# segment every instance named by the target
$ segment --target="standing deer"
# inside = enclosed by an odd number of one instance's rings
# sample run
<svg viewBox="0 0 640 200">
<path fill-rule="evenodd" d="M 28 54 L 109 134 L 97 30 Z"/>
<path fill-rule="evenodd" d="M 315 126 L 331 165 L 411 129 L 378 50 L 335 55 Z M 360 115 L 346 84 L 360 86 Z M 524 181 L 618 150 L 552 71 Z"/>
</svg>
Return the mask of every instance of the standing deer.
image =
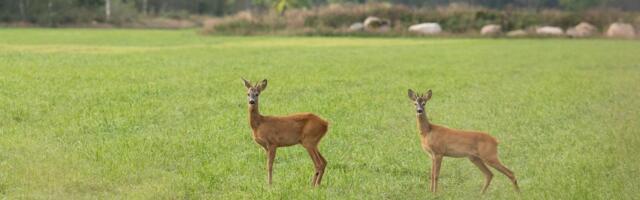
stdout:
<svg viewBox="0 0 640 200">
<path fill-rule="evenodd" d="M 308 152 L 315 166 L 315 173 L 312 182 L 312 186 L 319 186 L 321 182 L 327 162 L 318 149 L 319 142 L 326 133 L 328 129 L 328 122 L 311 113 L 302 113 L 285 116 L 264 116 L 260 114 L 258 107 L 259 103 L 258 98 L 261 92 L 265 90 L 267 86 L 267 80 L 265 79 L 260 83 L 252 86 L 249 81 L 242 79 L 247 90 L 249 118 L 249 124 L 252 130 L 252 135 L 254 140 L 265 149 L 267 156 L 268 184 L 271 185 L 272 181 L 272 169 L 277 147 L 283 147 L 301 144 Z"/>
<path fill-rule="evenodd" d="M 516 191 L 519 191 L 516 178 L 513 172 L 501 163 L 498 157 L 497 147 L 498 143 L 496 139 L 486 133 L 474 131 L 466 131 L 453 129 L 442 126 L 431 124 L 428 119 L 424 108 L 427 101 L 431 100 L 432 92 L 430 89 L 425 95 L 416 95 L 410 88 L 408 91 L 408 97 L 412 100 L 415 105 L 417 118 L 417 126 L 421 135 L 421 144 L 424 150 L 430 155 L 432 160 L 431 177 L 431 191 L 436 192 L 441 163 L 444 156 L 455 157 L 466 157 L 484 173 L 485 177 L 485 182 L 481 193 L 485 193 L 492 179 L 493 175 L 486 165 L 493 167 L 508 177 L 512 182 Z"/>
</svg>

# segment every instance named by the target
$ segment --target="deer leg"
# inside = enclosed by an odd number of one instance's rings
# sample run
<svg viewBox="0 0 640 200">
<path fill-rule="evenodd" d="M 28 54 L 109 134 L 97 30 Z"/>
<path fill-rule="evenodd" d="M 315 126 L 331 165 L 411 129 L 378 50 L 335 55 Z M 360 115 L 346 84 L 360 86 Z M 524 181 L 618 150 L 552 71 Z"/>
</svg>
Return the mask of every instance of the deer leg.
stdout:
<svg viewBox="0 0 640 200">
<path fill-rule="evenodd" d="M 434 186 L 435 182 L 434 184 L 435 177 L 434 179 L 435 171 L 435 164 L 436 162 L 433 156 L 431 157 L 432 159 L 430 160 L 432 160 L 431 164 L 432 164 L 431 168 L 430 177 L 430 191 L 433 192 L 434 192 Z"/>
<path fill-rule="evenodd" d="M 435 162 L 434 179 L 433 192 L 435 193 L 437 191 L 438 179 L 440 171 L 440 169 L 443 157 L 442 155 L 435 155 Z"/>
<path fill-rule="evenodd" d="M 267 162 L 268 176 L 268 184 L 271 185 L 272 183 L 272 179 L 273 163 L 275 158 L 276 152 L 276 147 L 274 146 L 269 146 L 267 150 L 268 158 Z"/>
<path fill-rule="evenodd" d="M 517 182 L 517 180 L 513 172 L 501 163 L 498 158 L 494 158 L 486 161 L 487 164 L 496 169 L 508 177 L 512 182 L 514 186 L 515 190 L 519 192 L 519 188 Z"/>
<path fill-rule="evenodd" d="M 316 186 L 319 186 L 321 182 L 323 176 L 327 163 L 326 159 L 322 156 L 317 148 L 315 148 L 316 157 L 318 160 L 317 172 Z"/>
<path fill-rule="evenodd" d="M 319 175 L 318 169 L 319 167 L 319 159 L 317 158 L 317 154 L 315 153 L 315 149 L 311 147 L 306 147 L 307 150 L 314 164 L 315 173 L 314 174 L 312 181 L 312 186 L 316 186 L 318 177 Z"/>
<path fill-rule="evenodd" d="M 469 157 L 470 161 L 478 167 L 482 172 L 485 176 L 485 181 L 484 185 L 482 189 L 482 193 L 484 194 L 489 186 L 493 176 L 493 174 L 488 168 L 482 161 L 480 158 L 476 157 Z"/>
</svg>

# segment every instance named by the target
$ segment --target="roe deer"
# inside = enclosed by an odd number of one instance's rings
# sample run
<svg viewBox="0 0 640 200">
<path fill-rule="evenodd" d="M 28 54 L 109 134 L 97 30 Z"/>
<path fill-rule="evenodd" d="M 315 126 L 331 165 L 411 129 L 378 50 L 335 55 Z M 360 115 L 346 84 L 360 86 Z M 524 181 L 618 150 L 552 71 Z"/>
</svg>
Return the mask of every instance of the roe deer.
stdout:
<svg viewBox="0 0 640 200">
<path fill-rule="evenodd" d="M 498 157 L 497 147 L 498 143 L 496 139 L 486 133 L 474 131 L 466 131 L 453 129 L 442 126 L 431 124 L 428 119 L 424 108 L 427 101 L 431 100 L 432 91 L 428 90 L 427 94 L 416 95 L 410 88 L 408 91 L 408 97 L 412 100 L 415 105 L 417 114 L 417 126 L 421 135 L 421 144 L 423 149 L 430 155 L 432 160 L 431 177 L 431 191 L 436 192 L 441 163 L 444 156 L 455 157 L 466 157 L 484 173 L 485 177 L 485 182 L 481 193 L 485 193 L 492 179 L 493 175 L 486 165 L 493 167 L 508 177 L 512 182 L 516 191 L 519 191 L 516 178 L 513 172 L 502 164 Z"/>
<path fill-rule="evenodd" d="M 260 83 L 252 86 L 249 81 L 242 79 L 247 89 L 249 118 L 249 124 L 252 130 L 253 140 L 263 147 L 267 154 L 268 185 L 272 184 L 272 169 L 277 147 L 283 147 L 301 144 L 308 152 L 315 166 L 315 173 L 312 182 L 312 186 L 319 186 L 321 182 L 327 162 L 318 149 L 319 142 L 326 133 L 328 129 L 328 122 L 311 113 L 302 113 L 285 116 L 264 116 L 260 114 L 258 107 L 258 95 L 265 90 L 267 86 L 267 80 L 265 79 Z"/>
</svg>

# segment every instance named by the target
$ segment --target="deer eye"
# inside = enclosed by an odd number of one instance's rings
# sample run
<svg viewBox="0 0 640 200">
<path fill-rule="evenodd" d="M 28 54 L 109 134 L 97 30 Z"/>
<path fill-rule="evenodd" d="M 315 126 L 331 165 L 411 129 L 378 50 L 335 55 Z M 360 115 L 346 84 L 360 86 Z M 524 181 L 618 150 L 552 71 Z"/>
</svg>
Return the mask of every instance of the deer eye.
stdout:
<svg viewBox="0 0 640 200">
<path fill-rule="evenodd" d="M 260 95 L 258 94 L 254 95 L 257 97 Z"/>
</svg>

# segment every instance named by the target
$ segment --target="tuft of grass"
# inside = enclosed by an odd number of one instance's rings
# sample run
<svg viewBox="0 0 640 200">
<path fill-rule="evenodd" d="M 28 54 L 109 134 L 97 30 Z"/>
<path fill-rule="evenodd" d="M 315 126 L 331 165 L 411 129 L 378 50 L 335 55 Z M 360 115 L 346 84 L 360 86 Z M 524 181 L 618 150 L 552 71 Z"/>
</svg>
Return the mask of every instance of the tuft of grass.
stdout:
<svg viewBox="0 0 640 200">
<path fill-rule="evenodd" d="M 640 112 L 640 50 L 638 41 L 583 40 L 375 38 L 271 37 L 202 37 L 191 31 L 47 29 L 2 29 L 0 36 L 0 198 L 107 199 L 255 199 L 417 199 L 523 198 L 528 199 L 633 199 L 640 188 L 639 178 Z M 447 158 L 443 163 L 439 194 L 428 193 L 430 159 L 420 148 L 413 109 L 405 94 L 407 87 L 422 91 L 432 88 L 435 94 L 426 109 L 433 122 L 456 128 L 486 131 L 499 139 L 500 159 L 515 172 L 522 189 L 521 195 L 514 192 L 507 178 L 497 172 L 488 193 L 480 196 L 483 176 L 468 160 Z M 331 122 L 330 129 L 319 148 L 329 162 L 322 187 L 315 189 L 310 186 L 313 168 L 307 153 L 300 147 L 280 148 L 276 159 L 273 186 L 266 186 L 266 160 L 263 150 L 251 140 L 247 116 L 245 92 L 240 77 L 255 80 L 269 78 L 269 87 L 261 96 L 261 110 L 264 114 L 279 115 L 303 111 L 316 113 Z"/>
</svg>

